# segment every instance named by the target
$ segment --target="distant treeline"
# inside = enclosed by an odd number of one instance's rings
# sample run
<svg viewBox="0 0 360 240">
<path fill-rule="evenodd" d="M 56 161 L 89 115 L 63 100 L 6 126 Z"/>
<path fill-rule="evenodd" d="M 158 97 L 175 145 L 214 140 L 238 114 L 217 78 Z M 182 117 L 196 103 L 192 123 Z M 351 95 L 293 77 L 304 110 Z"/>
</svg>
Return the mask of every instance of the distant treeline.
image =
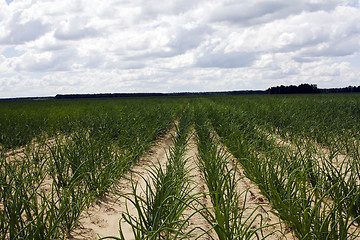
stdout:
<svg viewBox="0 0 360 240">
<path fill-rule="evenodd" d="M 185 97 L 208 96 L 233 95 L 239 95 L 262 94 L 293 94 L 326 93 L 351 93 L 360 92 L 360 86 L 351 86 L 343 88 L 337 88 L 319 89 L 316 84 L 301 84 L 298 86 L 292 85 L 286 86 L 282 85 L 280 86 L 272 87 L 266 90 L 246 90 L 236 91 L 202 92 L 186 92 L 164 93 L 110 93 L 88 94 L 57 94 L 56 96 L 40 97 L 33 97 L 11 98 L 0 99 L 0 101 L 25 100 L 36 100 L 59 99 L 79 99 L 102 98 L 109 98 L 150 97 L 176 97 L 181 96 Z"/>
<path fill-rule="evenodd" d="M 266 91 L 260 90 L 250 90 L 248 91 L 235 91 L 213 92 L 189 92 L 167 93 L 112 93 L 90 94 L 59 94 L 55 96 L 55 99 L 70 99 L 103 98 L 116 98 L 137 97 L 162 97 L 166 96 L 169 97 L 174 96 L 172 97 L 179 96 L 204 96 L 227 95 L 237 95 L 260 94 L 266 94 Z"/>
<path fill-rule="evenodd" d="M 298 86 L 292 85 L 288 86 L 280 85 L 282 86 L 272 87 L 268 89 L 267 88 L 267 93 L 270 94 L 301 94 L 320 93 L 347 93 L 360 92 L 360 86 L 351 86 L 343 88 L 335 88 L 323 89 L 319 89 L 316 84 L 301 84 Z"/>
</svg>

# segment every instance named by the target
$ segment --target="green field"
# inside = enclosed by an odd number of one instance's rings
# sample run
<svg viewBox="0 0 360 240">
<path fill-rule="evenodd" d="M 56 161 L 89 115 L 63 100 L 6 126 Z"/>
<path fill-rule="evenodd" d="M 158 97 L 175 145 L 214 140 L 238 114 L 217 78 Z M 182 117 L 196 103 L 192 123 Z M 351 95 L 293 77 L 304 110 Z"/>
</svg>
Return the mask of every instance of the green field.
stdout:
<svg viewBox="0 0 360 240">
<path fill-rule="evenodd" d="M 142 195 L 138 195 L 136 183 L 132 184 L 134 190 L 126 196 L 131 204 L 136 207 L 138 216 L 134 217 L 128 212 L 124 212 L 123 217 L 132 227 L 136 239 L 195 239 L 205 236 L 215 239 L 271 239 L 271 235 L 263 235 L 263 229 L 271 227 L 265 224 L 252 229 L 253 222 L 262 216 L 255 214 L 245 216 L 246 203 L 240 201 L 241 195 L 248 193 L 246 189 L 242 192 L 237 191 L 238 180 L 234 177 L 241 167 L 245 177 L 250 179 L 257 186 L 273 208 L 280 221 L 285 223 L 298 239 L 359 239 L 360 207 L 360 94 L 324 94 L 320 95 L 252 95 L 236 96 L 100 99 L 24 101 L 0 101 L 0 231 L 0 239 L 64 239 L 71 235 L 84 212 L 95 202 L 117 187 L 118 182 L 151 148 L 166 133 L 175 128 L 166 166 L 162 168 L 155 165 L 149 170 L 151 178 Z M 210 208 L 200 203 L 198 195 L 193 193 L 187 154 L 190 138 L 195 138 L 197 146 L 197 165 L 208 190 L 207 195 L 211 204 Z M 212 228 L 203 230 L 202 236 L 189 225 L 192 215 L 185 215 L 188 209 L 200 214 Z M 236 158 L 236 162 L 230 164 L 229 154 Z"/>
</svg>

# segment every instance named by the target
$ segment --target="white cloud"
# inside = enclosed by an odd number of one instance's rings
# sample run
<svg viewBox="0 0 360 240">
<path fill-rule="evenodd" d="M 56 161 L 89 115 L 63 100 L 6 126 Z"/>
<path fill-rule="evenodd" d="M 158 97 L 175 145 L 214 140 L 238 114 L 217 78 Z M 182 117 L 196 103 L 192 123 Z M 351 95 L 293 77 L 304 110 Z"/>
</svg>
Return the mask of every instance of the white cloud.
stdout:
<svg viewBox="0 0 360 240">
<path fill-rule="evenodd" d="M 98 31 L 94 28 L 86 25 L 89 25 L 82 19 L 78 18 L 74 18 L 66 21 L 61 22 L 59 26 L 55 31 L 54 36 L 56 39 L 63 40 L 79 40 L 83 38 L 94 37 L 98 36 L 99 35 Z"/>
<path fill-rule="evenodd" d="M 253 62 L 254 62 L 256 57 L 253 53 L 243 52 L 232 52 L 214 51 L 216 52 L 212 52 L 206 53 L 198 57 L 197 61 L 196 66 L 208 68 L 236 68 L 247 67 L 251 66 Z"/>
<path fill-rule="evenodd" d="M 262 89 L 281 84 L 299 84 L 303 82 L 317 83 L 322 87 L 345 86 L 356 83 L 359 76 L 360 66 L 355 59 L 360 59 L 360 12 L 357 1 L 349 0 L 295 0 L 290 2 L 283 0 L 252 0 L 238 1 L 232 0 L 208 1 L 172 0 L 164 2 L 157 0 L 110 0 L 106 1 L 92 0 L 85 1 L 59 0 L 15 0 L 8 5 L 4 0 L 0 2 L 0 97 L 30 96 L 37 95 L 53 95 L 57 93 L 118 92 L 191 91 L 205 91 L 251 89 Z"/>
<path fill-rule="evenodd" d="M 306 11 L 310 12 L 314 12 L 322 10 L 329 11 L 344 1 L 335 0 L 313 1 L 296 0 L 290 1 L 274 0 L 270 1 L 258 0 L 250 0 L 240 1 L 232 0 L 230 1 L 220 1 L 217 7 L 210 15 L 210 20 L 217 22 L 228 22 L 247 26 L 265 23 L 280 19 Z"/>
<path fill-rule="evenodd" d="M 67 49 L 65 50 L 56 51 L 50 52 L 43 52 L 39 53 L 29 52 L 21 56 L 19 59 L 20 60 L 16 66 L 17 71 L 41 72 L 60 71 L 72 71 L 75 64 L 71 59 L 73 58 L 77 58 L 77 49 Z"/>
<path fill-rule="evenodd" d="M 159 2 L 159 0 L 143 0 L 140 2 L 141 8 L 141 14 L 146 20 L 151 19 L 153 19 L 162 15 L 175 15 L 182 14 L 194 8 L 196 8 L 204 2 L 203 0 L 196 1 L 190 0 L 175 0 L 169 1 Z"/>
</svg>

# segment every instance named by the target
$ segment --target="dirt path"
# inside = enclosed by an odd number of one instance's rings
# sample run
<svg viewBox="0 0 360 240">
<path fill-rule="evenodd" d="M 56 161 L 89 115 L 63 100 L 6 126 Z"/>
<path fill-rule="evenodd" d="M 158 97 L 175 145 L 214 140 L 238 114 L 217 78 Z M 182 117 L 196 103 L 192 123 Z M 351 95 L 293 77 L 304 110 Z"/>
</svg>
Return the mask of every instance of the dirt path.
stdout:
<svg viewBox="0 0 360 240">
<path fill-rule="evenodd" d="M 245 177 L 244 171 L 238 163 L 237 166 L 238 170 L 236 175 L 238 181 L 237 190 L 241 194 L 240 201 L 242 205 L 245 201 L 245 208 L 246 208 L 243 221 L 253 212 L 253 216 L 259 215 L 263 216 L 263 219 L 257 218 L 251 226 L 251 230 L 266 225 L 274 225 L 263 229 L 263 237 L 272 233 L 274 233 L 266 239 L 275 240 L 285 239 L 292 240 L 297 239 L 294 234 L 291 228 L 287 227 L 284 223 L 280 223 L 281 220 L 273 213 L 274 209 L 263 195 L 258 187 L 249 179 Z M 187 155 L 188 161 L 188 165 L 191 170 L 190 175 L 191 179 L 195 185 L 193 192 L 200 195 L 200 201 L 203 206 L 210 207 L 212 206 L 210 197 L 207 195 L 208 189 L 203 179 L 201 169 L 196 165 L 198 152 L 195 137 L 192 137 L 189 143 Z M 202 228 L 203 230 L 207 231 L 212 228 L 209 223 L 199 214 L 195 214 L 190 220 L 190 227 Z M 205 235 L 198 239 L 217 239 L 215 232 L 214 230 L 209 231 L 211 237 Z M 231 165 L 233 166 L 239 161 L 227 151 Z M 198 236 L 204 232 L 201 230 L 194 231 L 194 236 Z M 195 209 L 201 209 L 198 204 Z M 249 193 L 245 194 L 246 190 Z M 185 213 L 191 212 L 190 210 Z"/>
<path fill-rule="evenodd" d="M 149 173 L 147 171 L 151 165 L 160 163 L 161 166 L 165 166 L 167 159 L 167 154 L 169 146 L 172 145 L 171 134 L 174 134 L 175 130 L 173 129 L 161 138 L 157 142 L 144 157 L 141 157 L 139 161 L 126 176 L 119 181 L 117 191 L 112 193 L 108 193 L 105 198 L 97 202 L 85 212 L 82 215 L 79 225 L 68 239 L 89 239 L 87 240 L 98 239 L 101 237 L 112 236 L 119 237 L 119 221 L 122 217 L 122 213 L 126 212 L 126 203 L 124 198 L 119 196 L 119 195 L 133 192 L 132 191 L 132 186 L 131 182 L 137 182 L 139 185 L 139 192 L 145 184 L 145 182 L 140 176 L 146 177 Z M 130 226 L 123 222 L 121 222 L 125 239 L 134 239 Z M 129 211 L 136 216 L 135 208 L 131 208 L 131 204 L 128 202 Z"/>
<path fill-rule="evenodd" d="M 229 168 L 235 167 L 237 168 L 236 175 L 237 185 L 237 189 L 238 193 L 241 193 L 240 198 L 240 204 L 245 206 L 244 214 L 242 221 L 245 221 L 247 217 L 251 216 L 252 219 L 255 218 L 254 222 L 251 225 L 250 229 L 257 229 L 268 225 L 269 226 L 262 229 L 262 232 L 258 232 L 258 234 L 262 234 L 262 238 L 268 235 L 271 235 L 265 239 L 272 240 L 280 240 L 284 239 L 293 240 L 298 239 L 294 234 L 293 230 L 289 227 L 282 223 L 280 218 L 273 213 L 275 210 L 270 203 L 262 193 L 258 186 L 245 176 L 245 170 L 241 166 L 238 161 L 231 153 L 223 143 L 220 147 L 226 152 L 229 162 Z M 217 138 L 220 137 L 215 133 L 214 133 Z"/>
<path fill-rule="evenodd" d="M 305 156 L 307 147 L 309 146 L 313 148 L 312 151 L 307 157 L 316 162 L 315 166 L 318 165 L 317 171 L 324 172 L 328 170 L 326 165 L 331 165 L 339 171 L 339 173 L 345 175 L 344 179 L 347 183 L 352 173 L 349 169 L 354 161 L 351 156 L 338 152 L 337 151 L 334 155 L 329 148 L 322 145 L 316 142 L 303 140 L 305 141 L 301 144 L 296 144 L 290 141 L 283 138 L 279 135 L 275 133 L 270 133 L 257 129 L 268 135 L 268 140 L 274 140 L 275 144 L 281 147 L 285 147 L 289 149 L 294 152 L 300 152 Z M 328 215 L 328 209 L 325 204 L 333 205 L 333 199 L 325 195 L 324 199 L 324 203 L 321 204 L 321 209 L 327 209 L 326 212 Z M 348 232 L 360 235 L 360 230 L 357 223 L 355 223 L 349 226 Z M 360 179 L 355 179 L 358 185 L 360 183 Z M 310 184 L 308 188 L 311 188 Z"/>
<path fill-rule="evenodd" d="M 196 141 L 193 133 L 188 145 L 188 149 L 187 153 L 185 157 L 187 159 L 187 163 L 186 167 L 191 170 L 190 171 L 189 175 L 192 182 L 191 186 L 194 190 L 190 193 L 193 194 L 200 198 L 198 199 L 199 203 L 194 203 L 193 206 L 196 209 L 200 209 L 204 206 L 209 208 L 211 205 L 211 201 L 210 197 L 206 194 L 208 191 L 206 184 L 203 179 L 201 170 L 197 165 L 197 157 L 198 151 Z M 204 234 L 204 231 L 208 231 L 211 236 L 214 236 L 214 231 L 209 231 L 210 228 L 211 230 L 211 226 L 204 218 L 200 213 L 195 213 L 191 218 L 189 222 L 189 229 L 197 228 L 193 231 L 194 239 L 198 236 Z M 212 239 L 206 234 L 197 239 L 201 240 L 205 240 Z M 185 211 L 185 215 L 189 215 L 193 214 L 194 210 L 189 209 Z"/>
<path fill-rule="evenodd" d="M 223 149 L 228 157 L 229 163 L 229 168 L 236 167 L 237 169 L 236 175 L 237 185 L 237 189 L 238 193 L 241 193 L 240 198 L 240 202 L 242 206 L 245 202 L 245 209 L 242 221 L 246 221 L 244 220 L 251 215 L 253 219 L 256 216 L 262 216 L 262 218 L 256 217 L 254 221 L 251 225 L 250 229 L 256 229 L 267 225 L 270 227 L 265 227 L 260 234 L 264 236 L 271 235 L 265 239 L 272 240 L 280 240 L 284 239 L 293 240 L 298 239 L 294 234 L 293 230 L 289 227 L 282 223 L 281 224 L 281 219 L 272 212 L 277 211 L 272 207 L 270 203 L 262 193 L 258 186 L 245 176 L 245 170 L 241 166 L 238 161 L 231 153 L 223 143 L 218 147 Z M 217 139 L 219 136 L 214 129 L 213 133 Z"/>
<path fill-rule="evenodd" d="M 304 140 L 303 145 L 297 145 L 289 140 L 284 139 L 279 135 L 275 133 L 266 133 L 268 136 L 268 140 L 272 139 L 279 147 L 285 147 L 289 148 L 292 152 L 301 152 L 302 155 L 306 154 L 306 150 L 309 146 L 312 147 L 312 151 L 309 157 L 311 157 L 311 160 L 315 161 L 318 166 L 323 170 L 326 165 L 331 164 L 339 170 L 341 174 L 346 174 L 346 182 L 351 174 L 352 173 L 348 171 L 352 164 L 354 164 L 354 160 L 349 154 L 339 153 L 341 152 L 332 153 L 329 148 L 318 143 L 313 141 L 308 140 Z M 360 184 L 360 179 L 358 179 L 356 184 Z M 263 133 L 266 131 L 262 131 Z"/>
<path fill-rule="evenodd" d="M 127 174 L 124 178 L 119 181 L 117 192 L 107 194 L 105 198 L 97 202 L 87 211 L 82 214 L 82 218 L 79 225 L 68 239 L 99 239 L 99 237 L 114 236 L 119 238 L 119 221 L 126 210 L 126 203 L 124 198 L 118 195 L 132 192 L 132 186 L 131 182 L 137 182 L 140 186 L 144 186 L 145 182 L 139 175 L 146 178 L 150 164 L 159 164 L 164 167 L 167 162 L 168 147 L 172 145 L 171 135 L 175 132 L 173 128 L 170 132 L 163 136 L 147 155 L 141 158 L 136 166 L 132 167 L 132 172 Z M 263 230 L 264 236 L 272 232 L 277 232 L 267 239 L 273 240 L 284 239 L 296 239 L 291 230 L 283 224 L 279 224 L 279 218 L 271 212 L 272 208 L 257 186 L 248 179 L 243 177 L 245 171 L 239 167 L 238 176 L 238 191 L 241 192 L 248 190 L 248 195 L 242 194 L 241 199 L 242 202 L 246 201 L 246 205 L 245 218 L 257 207 L 256 214 L 261 214 L 264 218 L 266 224 L 277 224 Z M 197 165 L 197 156 L 198 152 L 195 138 L 193 134 L 190 139 L 187 152 L 185 156 L 187 160 L 187 166 L 190 170 L 189 175 L 191 179 L 193 190 L 192 194 L 197 194 L 200 203 L 194 203 L 193 207 L 199 210 L 202 206 L 211 207 L 211 200 L 207 194 L 208 190 L 203 178 L 201 171 Z M 195 213 L 189 221 L 189 230 L 195 228 L 193 235 L 190 239 L 196 238 L 211 228 L 210 224 L 203 218 L 200 213 Z M 121 223 L 125 239 L 134 239 L 130 226 L 123 222 Z M 256 228 L 260 227 L 260 218 L 253 223 L 252 228 Z M 188 209 L 183 213 L 187 216 L 193 214 L 194 210 Z M 129 211 L 136 216 L 136 212 L 128 203 Z M 199 240 L 206 240 L 211 239 L 208 235 L 203 235 Z M 216 238 L 214 231 L 210 230 L 209 233 L 215 240 Z M 237 160 L 231 155 L 231 160 L 234 165 Z"/>
<path fill-rule="evenodd" d="M 264 228 L 262 232 L 263 236 L 271 235 L 265 239 L 272 240 L 289 239 L 287 240 L 297 239 L 294 234 L 291 228 L 287 227 L 284 223 L 279 223 L 282 221 L 272 212 L 276 210 L 274 210 L 267 199 L 261 192 L 257 185 L 253 183 L 250 179 L 246 178 L 244 169 L 237 163 L 238 172 L 237 170 L 237 181 L 238 179 L 237 188 L 239 193 L 241 193 L 240 200 L 241 204 L 245 204 L 245 210 L 243 218 L 245 219 L 252 214 L 253 218 L 258 215 L 264 218 L 257 217 L 251 226 L 251 229 L 256 229 L 262 226 L 268 225 L 272 225 L 272 226 Z M 239 161 L 233 156 L 229 154 L 231 163 L 234 165 Z"/>
</svg>

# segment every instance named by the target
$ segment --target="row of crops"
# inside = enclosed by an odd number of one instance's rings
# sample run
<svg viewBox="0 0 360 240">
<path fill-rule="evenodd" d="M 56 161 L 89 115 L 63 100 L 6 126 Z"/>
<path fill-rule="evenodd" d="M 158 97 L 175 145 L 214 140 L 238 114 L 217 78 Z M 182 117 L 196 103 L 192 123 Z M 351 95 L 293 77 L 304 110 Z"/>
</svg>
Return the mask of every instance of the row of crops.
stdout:
<svg viewBox="0 0 360 240">
<path fill-rule="evenodd" d="M 359 126 L 360 108 L 359 95 L 317 95 L 309 96 L 259 98 L 248 98 L 241 101 L 235 98 L 215 99 L 211 104 L 207 104 L 207 112 L 214 128 L 230 151 L 240 162 L 246 172 L 246 176 L 256 183 L 277 211 L 278 215 L 292 228 L 298 238 L 303 239 L 357 239 L 359 233 L 357 226 L 360 221 L 359 156 Z"/>
<path fill-rule="evenodd" d="M 253 223 L 256 219 L 265 217 L 266 213 L 262 215 L 256 213 L 256 208 L 251 210 L 250 215 L 245 216 L 246 202 L 241 202 L 241 196 L 247 191 L 239 192 L 237 186 L 239 179 L 236 165 L 232 165 L 228 158 L 229 156 L 221 146 L 217 136 L 213 133 L 209 122 L 203 113 L 194 111 L 199 109 L 186 109 L 175 128 L 176 132 L 172 137 L 173 145 L 169 147 L 168 161 L 164 167 L 155 164 L 150 167 L 148 177 L 141 176 L 146 185 L 138 191 L 138 183 L 133 183 L 131 192 L 123 196 L 128 200 L 128 204 L 133 206 L 138 211 L 135 215 L 129 211 L 123 214 L 123 218 L 131 227 L 134 239 L 222 239 L 265 239 L 276 232 L 265 235 L 262 228 L 270 227 L 265 224 L 253 228 Z M 196 184 L 191 177 L 194 166 L 187 164 L 192 160 L 185 155 L 193 138 L 197 139 L 196 143 L 198 150 L 197 163 L 204 181 L 209 190 L 207 194 L 211 202 L 211 207 L 206 206 L 201 200 L 204 194 L 194 191 Z M 195 227 L 190 224 L 191 220 L 196 215 L 200 215 L 210 227 L 199 225 Z M 110 239 L 125 240 L 125 233 L 120 225 L 120 237 L 105 237 L 101 239 Z M 191 131 L 194 122 L 196 133 Z"/>
<path fill-rule="evenodd" d="M 197 239 L 205 236 L 214 239 L 263 239 L 272 235 L 262 233 L 267 224 L 252 227 L 255 219 L 265 217 L 255 213 L 245 216 L 246 203 L 240 197 L 248 192 L 238 190 L 239 172 L 238 165 L 244 169 L 244 175 L 255 183 L 269 201 L 281 221 L 291 228 L 298 239 L 358 239 L 360 218 L 360 154 L 359 145 L 360 95 L 242 96 L 198 98 L 161 98 L 26 102 L 5 102 L 0 104 L 0 142 L 1 146 L 0 175 L 0 239 L 61 239 L 71 234 L 83 211 L 112 188 L 123 175 L 150 147 L 159 136 L 168 130 L 175 119 L 179 122 L 169 151 L 168 162 L 164 168 L 155 165 L 149 170 L 151 178 L 144 179 L 147 183 L 140 196 L 135 182 L 133 192 L 124 196 L 139 211 L 135 217 L 125 212 L 122 218 L 131 225 L 136 239 Z M 193 184 L 185 155 L 191 137 L 197 139 L 197 164 L 208 190 L 207 194 L 211 202 L 211 207 L 203 205 L 199 200 L 202 196 L 193 193 Z M 188 224 L 195 214 L 200 214 L 212 229 L 201 229 L 202 235 Z M 239 162 L 233 164 L 228 160 L 230 152 Z M 24 149 L 19 153 L 11 154 L 18 148 Z M 124 238 L 120 227 L 120 238 Z"/>
<path fill-rule="evenodd" d="M 82 212 L 88 208 L 94 201 L 103 197 L 105 193 L 149 148 L 160 135 L 169 128 L 183 107 L 184 101 L 172 101 L 155 99 L 149 102 L 137 99 L 124 101 L 101 100 L 97 101 L 89 100 L 85 101 L 13 102 L 6 102 L 1 104 L 1 143 L 2 147 L 0 162 L 0 239 L 62 239 L 69 235 L 78 222 Z M 24 150 L 14 155 L 12 151 L 21 145 Z"/>
</svg>

